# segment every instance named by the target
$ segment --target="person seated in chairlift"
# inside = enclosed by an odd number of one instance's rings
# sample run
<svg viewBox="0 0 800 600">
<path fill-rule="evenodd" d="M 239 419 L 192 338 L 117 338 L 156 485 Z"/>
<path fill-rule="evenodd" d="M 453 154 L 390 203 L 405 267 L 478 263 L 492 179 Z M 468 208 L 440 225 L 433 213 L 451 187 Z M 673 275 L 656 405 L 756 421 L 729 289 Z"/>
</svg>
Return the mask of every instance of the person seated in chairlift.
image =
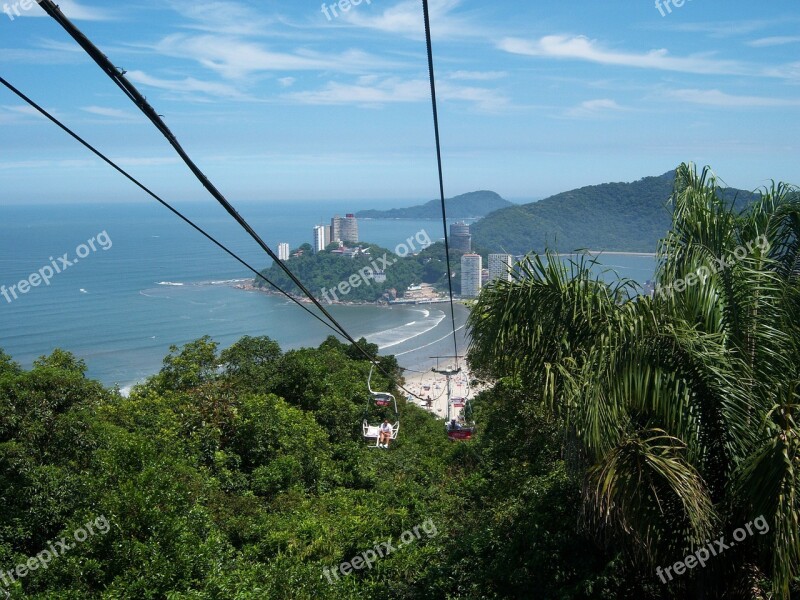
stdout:
<svg viewBox="0 0 800 600">
<path fill-rule="evenodd" d="M 460 425 L 457 423 L 456 419 L 452 419 L 450 423 L 449 429 L 452 431 L 456 430 L 461 429 Z"/>
<path fill-rule="evenodd" d="M 379 433 L 378 446 L 384 448 L 388 449 L 392 434 L 392 426 L 389 422 L 388 418 L 385 418 L 379 429 Z"/>
</svg>

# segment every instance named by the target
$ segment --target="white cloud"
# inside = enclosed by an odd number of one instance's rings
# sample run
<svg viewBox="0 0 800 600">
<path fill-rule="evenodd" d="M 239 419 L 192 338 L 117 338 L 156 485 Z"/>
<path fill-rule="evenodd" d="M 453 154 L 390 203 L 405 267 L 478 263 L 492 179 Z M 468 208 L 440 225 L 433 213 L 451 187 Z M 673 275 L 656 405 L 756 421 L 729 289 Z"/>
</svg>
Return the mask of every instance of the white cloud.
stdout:
<svg viewBox="0 0 800 600">
<path fill-rule="evenodd" d="M 257 11 L 241 3 L 223 0 L 198 2 L 191 0 L 168 0 L 169 7 L 190 21 L 188 28 L 220 34 L 248 36 L 266 33 L 270 25 L 274 23 L 273 19 L 265 18 L 264 11 Z"/>
<path fill-rule="evenodd" d="M 363 3 L 345 13 L 339 13 L 339 19 L 356 26 L 404 36 L 416 39 L 424 38 L 424 23 L 421 3 L 417 0 L 405 0 L 380 12 L 376 6 Z M 480 32 L 463 19 L 452 13 L 461 4 L 461 0 L 430 0 L 429 7 L 432 35 L 436 39 L 475 35 Z"/>
<path fill-rule="evenodd" d="M 447 78 L 454 80 L 466 80 L 485 81 L 501 79 L 507 77 L 507 73 L 503 71 L 468 71 L 460 70 L 447 74 Z"/>
<path fill-rule="evenodd" d="M 579 105 L 568 110 L 565 114 L 569 117 L 582 118 L 603 116 L 628 110 L 624 107 L 620 105 L 613 99 L 594 99 L 583 102 Z"/>
<path fill-rule="evenodd" d="M 280 86 L 285 88 L 290 87 L 297 81 L 294 77 L 284 77 L 278 79 L 278 82 Z"/>
<path fill-rule="evenodd" d="M 379 105 L 397 103 L 430 102 L 430 84 L 428 79 L 402 80 L 391 78 L 376 82 L 374 77 L 360 79 L 356 84 L 345 84 L 330 82 L 322 90 L 299 92 L 289 95 L 291 99 L 305 104 L 328 105 L 348 104 L 357 105 Z M 437 97 L 446 101 L 461 101 L 471 103 L 482 110 L 490 111 L 508 107 L 508 100 L 493 90 L 483 88 L 455 86 L 444 82 L 437 87 Z"/>
<path fill-rule="evenodd" d="M 800 43 L 800 36 L 774 36 L 772 37 L 767 37 L 754 40 L 748 42 L 748 45 L 752 47 L 766 47 L 777 46 L 795 43 Z"/>
<path fill-rule="evenodd" d="M 800 100 L 796 100 L 756 96 L 731 95 L 718 90 L 681 89 L 667 91 L 659 96 L 689 103 L 716 107 L 737 108 L 770 107 L 783 107 L 800 106 Z"/>
<path fill-rule="evenodd" d="M 193 96 L 197 94 L 214 97 L 241 100 L 248 99 L 233 87 L 225 84 L 200 80 L 190 77 L 179 80 L 169 80 L 153 77 L 141 71 L 129 71 L 126 76 L 130 81 L 143 85 L 177 93 L 188 96 Z"/>
<path fill-rule="evenodd" d="M 74 0 L 59 0 L 57 3 L 64 15 L 71 20 L 98 21 L 106 21 L 115 19 L 114 13 L 105 9 L 93 7 L 83 5 Z M 10 12 L 9 17 L 48 17 L 47 13 L 34 1 L 32 5 L 28 10 L 23 10 L 20 3 L 12 3 L 9 8 Z"/>
<path fill-rule="evenodd" d="M 4 110 L 17 116 L 28 117 L 34 117 L 43 119 L 47 118 L 36 109 L 26 104 L 21 105 L 7 105 L 1 106 Z M 55 116 L 56 112 L 48 109 L 49 113 Z"/>
<path fill-rule="evenodd" d="M 136 115 L 130 112 L 114 108 L 95 106 L 89 106 L 85 107 L 82 107 L 81 110 L 90 114 L 117 120 L 123 120 L 127 121 L 136 119 Z"/>
<path fill-rule="evenodd" d="M 703 56 L 692 56 L 682 57 L 670 56 L 666 49 L 657 49 L 642 53 L 625 52 L 605 49 L 596 41 L 583 36 L 549 35 L 534 41 L 517 38 L 506 38 L 499 43 L 498 48 L 513 54 L 551 58 L 581 60 L 601 64 L 700 74 L 743 74 L 747 72 L 746 68 L 736 61 L 710 59 Z"/>
<path fill-rule="evenodd" d="M 259 44 L 227 36 L 173 34 L 163 39 L 155 46 L 155 50 L 164 55 L 192 60 L 228 79 L 242 79 L 259 72 L 316 70 L 330 70 L 342 72 L 354 72 L 390 67 L 390 63 L 374 58 L 361 50 L 350 50 L 336 54 L 326 54 L 305 50 L 299 50 L 294 53 L 275 52 L 267 49 Z"/>
</svg>

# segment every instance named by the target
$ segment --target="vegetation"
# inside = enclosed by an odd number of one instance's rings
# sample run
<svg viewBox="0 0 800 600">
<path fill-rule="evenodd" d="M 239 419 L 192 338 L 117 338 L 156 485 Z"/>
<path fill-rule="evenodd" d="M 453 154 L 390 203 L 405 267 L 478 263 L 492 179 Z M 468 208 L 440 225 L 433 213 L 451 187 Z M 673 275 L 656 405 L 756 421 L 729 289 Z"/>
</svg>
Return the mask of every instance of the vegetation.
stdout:
<svg viewBox="0 0 800 600">
<path fill-rule="evenodd" d="M 368 255 L 363 254 L 350 258 L 331 252 L 338 247 L 332 244 L 324 252 L 312 253 L 308 245 L 301 256 L 289 259 L 288 266 L 306 287 L 320 300 L 331 302 L 339 300 L 345 302 L 373 302 L 389 298 L 389 291 L 393 290 L 400 296 L 411 285 L 423 282 L 423 264 L 413 256 L 401 258 L 388 250 L 375 245 L 361 243 L 353 246 L 370 251 Z M 278 265 L 274 264 L 270 268 L 261 272 L 265 277 L 290 293 L 301 295 L 301 291 Z M 385 281 L 377 282 L 372 278 L 374 270 L 384 270 L 386 277 Z M 343 293 L 336 288 L 343 283 L 347 283 L 347 294 Z M 262 288 L 267 286 L 262 279 L 255 279 L 255 285 Z M 357 287 L 349 283 L 351 276 Z M 359 276 L 360 271 L 364 273 L 366 277 Z M 326 296 L 325 291 L 333 291 Z"/>
<path fill-rule="evenodd" d="M 361 419 L 380 420 L 384 409 L 366 406 L 369 364 L 354 350 L 330 337 L 319 348 L 282 352 L 272 339 L 246 337 L 221 353 L 208 337 L 171 350 L 160 372 L 125 398 L 85 378 L 86 365 L 60 350 L 24 371 L 0 352 L 0 485 L 4 505 L 0 518 L 0 567 L 6 575 L 63 537 L 68 541 L 83 524 L 102 516 L 110 527 L 9 586 L 11 598 L 325 599 L 527 598 L 531 584 L 554 597 L 615 597 L 617 582 L 626 578 L 607 553 L 576 529 L 578 484 L 567 473 L 557 451 L 558 428 L 517 389 L 501 387 L 484 395 L 480 413 L 486 421 L 485 439 L 462 446 L 448 442 L 442 424 L 418 407 L 400 402 L 401 435 L 389 451 L 371 448 L 360 439 Z M 427 523 L 425 534 L 363 569 L 329 582 L 324 573 L 385 540 L 396 546 L 403 533 Z M 381 369 L 398 378 L 396 360 L 382 356 Z M 380 389 L 391 389 L 390 381 L 377 373 L 372 382 Z M 510 413 L 503 406 L 512 398 L 518 399 Z M 359 340 L 372 356 L 378 348 Z"/>
<path fill-rule="evenodd" d="M 732 532 L 762 516 L 770 531 L 749 535 L 701 567 L 666 582 L 671 598 L 788 598 L 800 568 L 800 437 L 798 399 L 800 391 L 800 290 L 797 267 L 800 262 L 800 202 L 789 187 L 780 184 L 764 191 L 757 203 L 740 213 L 720 196 L 716 180 L 707 170 L 700 175 L 685 164 L 677 170 L 672 228 L 659 247 L 658 283 L 664 287 L 699 272 L 692 285 L 674 286 L 669 294 L 637 298 L 626 281 L 611 286 L 592 276 L 587 260 L 574 261 L 569 269 L 553 257 L 546 264 L 536 257 L 526 261 L 524 273 L 512 282 L 498 282 L 483 292 L 471 317 L 473 339 L 472 364 L 489 377 L 514 377 L 529 391 L 531 402 L 562 423 L 563 449 L 583 481 L 584 521 L 598 539 L 624 551 L 626 561 L 654 574 L 725 534 L 730 543 Z M 736 256 L 725 268 L 714 269 L 718 259 Z M 770 242 L 762 247 L 751 243 L 761 235 Z"/>
<path fill-rule="evenodd" d="M 318 347 L 284 352 L 272 339 L 246 337 L 223 351 L 207 336 L 169 352 L 160 371 L 125 397 L 86 378 L 86 364 L 60 349 L 24 370 L 0 350 L 0 580 L 13 599 L 309 599 L 492 600 L 539 598 L 562 600 L 788 599 L 800 594 L 800 534 L 798 396 L 800 381 L 800 200 L 783 184 L 765 190 L 758 202 L 742 213 L 720 197 L 714 177 L 683 165 L 677 170 L 672 228 L 659 246 L 658 282 L 665 287 L 703 269 L 707 276 L 653 298 L 637 296 L 632 283 L 607 284 L 592 274 L 589 261 L 527 260 L 523 273 L 510 282 L 498 281 L 485 288 L 473 309 L 470 362 L 477 376 L 493 383 L 473 403 L 479 433 L 468 443 L 449 443 L 440 420 L 403 399 L 401 371 L 393 357 L 377 357 L 377 346 L 359 342 L 381 367 L 372 384 L 399 396 L 400 436 L 387 452 L 362 441 L 361 420 L 379 421 L 387 410 L 369 404 L 366 382 L 372 361 L 331 336 Z M 39 568 L 9 581 L 17 567 L 100 516 L 110 525 Z M 706 562 L 662 582 L 657 573 L 724 535 L 730 547 Z M 386 540 L 395 551 L 334 579 L 327 573 Z M 762 517 L 768 526 L 732 545 L 732 532 Z M 399 547 L 405 533 L 425 525 L 425 533 Z M 419 261 L 443 260 L 440 249 L 431 247 Z M 736 260 L 715 271 L 712 265 L 733 252 Z M 747 243 L 766 235 L 768 247 Z"/>
<path fill-rule="evenodd" d="M 338 248 L 338 244 L 331 244 L 325 251 L 313 254 L 309 245 L 304 245 L 302 255 L 289 259 L 288 265 L 292 271 L 317 298 L 322 301 L 365 302 L 374 302 L 389 299 L 391 289 L 400 298 L 409 286 L 422 283 L 432 284 L 441 291 L 448 291 L 445 245 L 441 242 L 436 242 L 416 254 L 401 258 L 387 250 L 371 244 L 361 243 L 356 246 L 370 250 L 368 255 L 360 255 L 351 259 L 331 252 Z M 262 272 L 265 277 L 291 293 L 301 295 L 300 290 L 278 266 L 274 264 Z M 358 274 L 364 268 L 383 268 L 382 256 L 390 263 L 385 267 L 386 281 L 378 283 L 370 278 L 367 284 Z M 452 249 L 450 254 L 454 293 L 460 293 L 460 260 L 463 253 Z M 335 290 L 340 283 L 347 282 L 354 276 L 359 286 L 354 288 L 348 283 L 349 291 L 345 294 Z M 269 289 L 262 279 L 257 279 L 253 282 L 257 287 Z M 488 253 L 484 250 L 478 250 L 487 265 Z M 326 299 L 324 291 L 334 290 L 335 294 L 329 292 Z"/>
<path fill-rule="evenodd" d="M 494 212 L 472 226 L 473 241 L 478 246 L 519 255 L 531 252 L 543 253 L 546 248 L 562 252 L 570 252 L 580 249 L 615 251 L 653 252 L 659 240 L 666 235 L 671 223 L 671 210 L 667 204 L 675 179 L 675 170 L 658 177 L 648 177 L 633 183 L 611 183 L 586 187 L 556 195 L 534 203 L 510 207 Z M 734 202 L 738 209 L 756 200 L 757 195 L 733 189 L 722 189 L 718 192 L 724 200 Z"/>
<path fill-rule="evenodd" d="M 493 191 L 477 191 L 446 199 L 446 210 L 449 219 L 461 219 L 482 217 L 496 210 L 512 206 L 512 203 L 504 199 Z M 437 199 L 421 205 L 405 208 L 393 209 L 384 211 L 376 210 L 366 210 L 356 213 L 356 218 L 391 219 L 403 218 L 410 219 L 441 219 L 441 201 Z"/>
</svg>

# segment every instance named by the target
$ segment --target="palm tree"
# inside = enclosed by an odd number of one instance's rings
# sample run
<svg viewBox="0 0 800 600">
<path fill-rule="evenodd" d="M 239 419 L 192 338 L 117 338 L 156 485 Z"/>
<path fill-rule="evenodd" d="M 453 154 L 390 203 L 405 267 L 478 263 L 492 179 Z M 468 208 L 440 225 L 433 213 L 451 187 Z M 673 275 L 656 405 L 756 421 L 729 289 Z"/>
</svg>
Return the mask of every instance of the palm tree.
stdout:
<svg viewBox="0 0 800 600">
<path fill-rule="evenodd" d="M 721 198 L 718 181 L 707 168 L 698 174 L 691 164 L 678 167 L 673 195 L 673 224 L 657 251 L 656 294 L 652 297 L 637 295 L 637 287 L 629 281 L 604 282 L 587 256 L 565 263 L 552 253 L 526 258 L 511 282 L 499 281 L 484 289 L 470 316 L 471 336 L 470 363 L 487 377 L 520 377 L 535 399 L 567 422 L 566 435 L 578 442 L 587 522 L 597 534 L 653 568 L 670 566 L 725 535 L 728 549 L 684 574 L 665 581 L 678 597 L 759 597 L 759 590 L 768 585 L 775 598 L 788 598 L 800 564 L 800 431 L 798 427 L 800 380 L 800 200 L 794 187 L 774 184 L 741 213 Z M 733 533 L 762 516 L 769 533 L 754 532 L 740 543 L 731 544 Z"/>
</svg>

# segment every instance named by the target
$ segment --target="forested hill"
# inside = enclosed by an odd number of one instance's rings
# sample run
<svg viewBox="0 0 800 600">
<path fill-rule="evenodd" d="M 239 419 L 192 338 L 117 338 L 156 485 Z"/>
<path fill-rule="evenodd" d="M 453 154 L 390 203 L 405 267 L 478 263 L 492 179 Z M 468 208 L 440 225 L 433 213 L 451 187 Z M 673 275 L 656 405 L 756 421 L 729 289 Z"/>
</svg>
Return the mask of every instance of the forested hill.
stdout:
<svg viewBox="0 0 800 600">
<path fill-rule="evenodd" d="M 656 177 L 648 177 L 632 183 L 612 183 L 590 186 L 559 194 L 535 203 L 509 207 L 490 214 L 472 227 L 473 245 L 494 251 L 502 249 L 512 254 L 524 254 L 531 251 L 541 252 L 547 247 L 561 251 L 572 251 L 578 249 L 595 249 L 613 251 L 656 252 L 658 240 L 666 234 L 671 222 L 671 208 L 666 204 L 673 188 L 675 170 Z M 727 200 L 736 199 L 737 207 L 742 208 L 756 197 L 752 193 L 729 188 L 720 195 Z"/>
<path fill-rule="evenodd" d="M 455 219 L 461 219 L 475 217 L 482 217 L 494 211 L 508 207 L 512 207 L 513 203 L 506 200 L 496 193 L 491 191 L 476 191 L 454 197 L 446 200 L 446 207 L 448 218 Z M 366 210 L 356 213 L 357 218 L 389 219 L 402 218 L 424 219 L 429 218 L 441 218 L 441 200 L 432 200 L 424 204 L 405 208 L 393 209 L 384 211 L 376 210 Z"/>
</svg>

